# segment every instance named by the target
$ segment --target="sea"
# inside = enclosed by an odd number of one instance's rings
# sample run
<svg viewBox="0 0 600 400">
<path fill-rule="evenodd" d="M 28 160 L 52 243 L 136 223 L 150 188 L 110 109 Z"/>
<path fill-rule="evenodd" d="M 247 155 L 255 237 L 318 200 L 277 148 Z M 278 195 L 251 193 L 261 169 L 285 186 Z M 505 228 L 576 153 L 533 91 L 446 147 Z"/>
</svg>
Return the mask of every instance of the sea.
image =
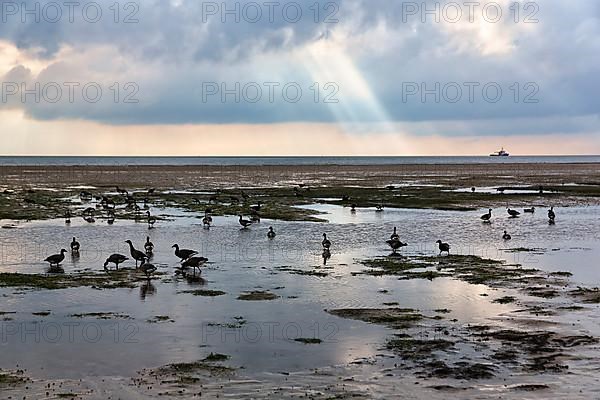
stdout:
<svg viewBox="0 0 600 400">
<path fill-rule="evenodd" d="M 562 163 L 566 164 L 579 163 L 600 163 L 600 155 L 566 156 L 519 156 L 501 157 L 479 156 L 382 156 L 378 157 L 366 156 L 287 156 L 257 157 L 253 156 L 243 157 L 186 156 L 182 157 L 140 156 L 135 157 L 125 156 L 0 156 L 0 166 L 69 166 L 92 165 L 97 166 L 108 165 L 175 165 L 179 166 L 214 165 L 218 166 L 237 165 L 259 166 L 264 165 L 380 165 L 415 164 L 419 165 L 428 164 L 525 164 Z"/>
</svg>

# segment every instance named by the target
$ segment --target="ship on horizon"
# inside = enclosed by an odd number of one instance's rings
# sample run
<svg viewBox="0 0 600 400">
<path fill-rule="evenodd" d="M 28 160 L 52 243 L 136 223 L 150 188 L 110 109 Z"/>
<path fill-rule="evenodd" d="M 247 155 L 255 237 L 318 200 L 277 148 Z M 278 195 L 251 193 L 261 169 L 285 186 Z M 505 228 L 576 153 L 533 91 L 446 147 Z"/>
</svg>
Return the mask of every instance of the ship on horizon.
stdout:
<svg viewBox="0 0 600 400">
<path fill-rule="evenodd" d="M 505 148 L 501 148 L 501 150 L 494 153 L 490 154 L 491 157 L 508 157 L 510 154 L 503 149 Z"/>
</svg>

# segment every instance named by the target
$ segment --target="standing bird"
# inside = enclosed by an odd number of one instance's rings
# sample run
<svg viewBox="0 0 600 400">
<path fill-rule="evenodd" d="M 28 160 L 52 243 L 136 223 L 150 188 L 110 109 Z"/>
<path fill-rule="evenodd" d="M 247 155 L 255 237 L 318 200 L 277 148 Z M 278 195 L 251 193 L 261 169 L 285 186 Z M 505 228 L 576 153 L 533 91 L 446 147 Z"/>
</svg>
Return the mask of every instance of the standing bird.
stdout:
<svg viewBox="0 0 600 400">
<path fill-rule="evenodd" d="M 182 267 L 185 268 L 192 268 L 193 270 L 193 274 L 195 277 L 196 273 L 196 268 L 200 269 L 208 260 L 207 258 L 203 257 L 191 257 L 186 260 L 182 263 Z"/>
<path fill-rule="evenodd" d="M 382 204 L 378 204 L 377 206 L 376 204 L 376 210 L 374 211 L 379 212 L 383 212 L 384 210 L 384 206 Z"/>
<path fill-rule="evenodd" d="M 120 264 L 129 259 L 129 258 L 123 255 L 119 254 L 113 254 L 107 258 L 104 264 L 104 270 L 108 271 L 107 267 L 109 263 L 114 263 L 116 267 L 117 271 L 118 269 L 119 264 Z"/>
<path fill-rule="evenodd" d="M 197 254 L 198 254 L 198 252 L 194 250 L 186 249 L 180 249 L 178 245 L 179 244 L 175 244 L 171 247 L 176 249 L 175 250 L 175 256 L 176 256 L 181 259 L 179 260 L 182 262 Z"/>
<path fill-rule="evenodd" d="M 65 215 L 65 224 L 67 224 L 67 225 L 71 223 L 71 215 L 70 211 L 67 211 Z"/>
<path fill-rule="evenodd" d="M 390 235 L 390 240 L 399 240 L 399 235 L 397 233 L 397 229 L 395 226 L 393 229 L 393 232 L 391 236 Z"/>
<path fill-rule="evenodd" d="M 151 275 L 158 269 L 153 264 L 146 262 L 140 266 L 141 271 L 146 275 L 147 279 L 150 279 Z"/>
<path fill-rule="evenodd" d="M 129 245 L 130 249 L 130 253 L 133 259 L 135 260 L 136 264 L 136 270 L 138 267 L 138 261 L 142 263 L 142 264 L 146 261 L 147 257 L 145 253 L 134 248 L 133 244 L 132 244 L 131 240 L 126 240 L 125 242 Z"/>
<path fill-rule="evenodd" d="M 511 240 L 512 238 L 510 234 L 509 235 L 505 229 L 503 236 L 501 237 L 505 240 Z"/>
<path fill-rule="evenodd" d="M 151 215 L 150 211 L 147 211 L 146 214 L 147 214 L 147 218 L 148 228 L 151 229 L 153 228 L 155 223 L 156 223 L 157 219 L 157 218 Z"/>
<path fill-rule="evenodd" d="M 554 207 L 551 207 L 548 211 L 548 218 L 551 223 L 553 223 L 555 221 L 556 215 L 554 211 Z"/>
<path fill-rule="evenodd" d="M 488 212 L 480 217 L 484 222 L 490 222 L 492 215 L 492 209 L 489 209 Z"/>
<path fill-rule="evenodd" d="M 269 227 L 269 232 L 268 230 L 267 237 L 270 239 L 274 239 L 276 235 L 276 234 L 273 229 L 273 227 Z"/>
<path fill-rule="evenodd" d="M 67 253 L 67 250 L 63 249 L 61 249 L 59 254 L 55 254 L 48 257 L 44 260 L 50 264 L 50 269 L 54 266 L 58 268 L 59 264 L 65 259 L 65 253 Z"/>
<path fill-rule="evenodd" d="M 239 215 L 239 224 L 242 225 L 243 228 L 241 229 L 246 229 L 254 222 L 247 220 L 243 219 L 243 216 L 241 215 Z"/>
<path fill-rule="evenodd" d="M 250 207 L 251 211 L 257 212 L 261 211 L 261 207 L 262 207 L 260 200 L 258 203 L 257 201 L 257 205 L 254 205 Z"/>
<path fill-rule="evenodd" d="M 74 254 L 78 254 L 80 249 L 80 244 L 76 239 L 74 236 L 70 245 L 71 251 Z"/>
<path fill-rule="evenodd" d="M 351 204 L 351 213 L 355 213 L 356 211 L 356 204 Z"/>
<path fill-rule="evenodd" d="M 323 238 L 322 244 L 323 248 L 328 249 L 330 249 L 331 245 L 331 241 L 327 238 L 327 236 L 325 232 L 323 235 L 324 240 Z"/>
<path fill-rule="evenodd" d="M 260 223 L 260 219 L 261 221 L 260 215 L 257 211 L 251 210 L 250 220 L 254 223 L 255 222 L 256 222 Z"/>
<path fill-rule="evenodd" d="M 449 256 L 450 252 L 450 245 L 447 243 L 442 242 L 441 240 L 437 240 L 436 244 L 437 242 L 440 251 L 440 255 L 444 252 L 446 252 Z"/>
<path fill-rule="evenodd" d="M 402 242 L 398 239 L 391 239 L 385 242 L 390 246 L 390 247 L 393 251 L 393 253 L 396 253 L 397 250 L 408 245 L 409 244 L 405 243 Z"/>
<path fill-rule="evenodd" d="M 205 212 L 205 215 L 202 221 L 205 228 L 210 228 L 210 227 L 212 223 L 212 218 L 209 214 L 209 210 L 208 208 Z"/>
<path fill-rule="evenodd" d="M 509 208 L 507 208 L 507 212 L 510 216 L 512 218 L 517 218 L 521 213 L 515 210 L 513 210 Z"/>
<path fill-rule="evenodd" d="M 535 207 L 530 207 L 532 208 L 527 208 L 523 210 L 526 213 L 535 213 Z"/>
<path fill-rule="evenodd" d="M 144 248 L 147 255 L 151 255 L 153 253 L 154 245 L 150 240 L 150 238 L 151 237 L 147 236 L 146 243 L 144 244 Z"/>
</svg>

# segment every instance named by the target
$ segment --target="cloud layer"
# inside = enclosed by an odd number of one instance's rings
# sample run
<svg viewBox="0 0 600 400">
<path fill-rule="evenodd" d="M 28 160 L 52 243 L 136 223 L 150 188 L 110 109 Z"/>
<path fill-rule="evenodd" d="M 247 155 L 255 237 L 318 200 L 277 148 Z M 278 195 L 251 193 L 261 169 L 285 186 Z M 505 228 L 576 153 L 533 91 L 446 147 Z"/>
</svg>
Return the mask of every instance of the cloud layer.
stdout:
<svg viewBox="0 0 600 400">
<path fill-rule="evenodd" d="M 110 125 L 254 124 L 302 122 L 336 123 L 348 132 L 393 131 L 399 124 L 411 123 L 414 134 L 471 135 L 533 134 L 552 133 L 598 134 L 598 109 L 595 98 L 600 89 L 600 4 L 593 0 L 570 2 L 543 1 L 520 4 L 518 13 L 511 0 L 485 1 L 473 9 L 448 1 L 393 2 L 388 0 L 344 0 L 319 3 L 317 15 L 312 0 L 282 1 L 271 9 L 262 2 L 201 2 L 190 0 L 153 0 L 119 4 L 117 16 L 109 1 L 100 1 L 83 12 L 85 3 L 74 9 L 71 23 L 65 6 L 59 21 L 49 22 L 56 15 L 46 2 L 26 1 L 28 11 L 39 5 L 39 21 L 18 2 L 16 10 L 4 4 L 0 29 L 0 75 L 3 85 L 1 108 L 23 110 L 30 119 L 41 120 L 88 120 Z M 97 22 L 91 22 L 98 7 L 103 15 Z M 30 91 L 23 99 L 23 87 Z"/>
</svg>

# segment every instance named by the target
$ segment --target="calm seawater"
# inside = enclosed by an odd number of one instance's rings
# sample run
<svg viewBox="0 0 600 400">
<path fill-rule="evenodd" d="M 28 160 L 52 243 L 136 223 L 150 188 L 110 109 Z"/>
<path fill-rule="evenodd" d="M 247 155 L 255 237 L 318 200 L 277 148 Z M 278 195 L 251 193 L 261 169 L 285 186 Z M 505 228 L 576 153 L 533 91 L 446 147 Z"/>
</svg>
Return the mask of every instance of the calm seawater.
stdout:
<svg viewBox="0 0 600 400">
<path fill-rule="evenodd" d="M 600 163 L 600 155 L 594 156 L 522 156 L 500 157 L 478 156 L 430 156 L 380 157 L 79 157 L 49 156 L 45 157 L 31 156 L 0 156 L 0 165 L 4 166 L 33 165 L 383 165 L 406 164 L 481 164 L 506 163 L 510 164 L 527 163 Z"/>
</svg>

